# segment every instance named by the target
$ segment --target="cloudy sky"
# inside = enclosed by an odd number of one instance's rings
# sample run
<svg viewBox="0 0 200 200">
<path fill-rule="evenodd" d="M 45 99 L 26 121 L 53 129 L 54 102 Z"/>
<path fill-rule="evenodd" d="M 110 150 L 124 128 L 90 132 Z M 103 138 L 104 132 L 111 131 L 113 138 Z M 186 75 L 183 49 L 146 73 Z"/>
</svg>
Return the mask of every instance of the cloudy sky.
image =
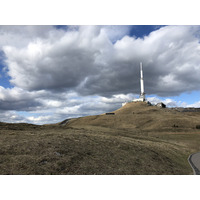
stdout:
<svg viewBox="0 0 200 200">
<path fill-rule="evenodd" d="M 51 123 L 55 123 L 70 118 L 88 115 L 93 115 L 111 111 L 120 107 L 122 102 L 129 101 L 138 97 L 140 91 L 139 72 L 139 62 L 143 63 L 145 86 L 145 90 L 148 100 L 154 103 L 162 101 L 169 106 L 196 107 L 200 107 L 200 26 L 118 26 L 114 26 L 0 26 L 0 121 L 11 122 L 25 122 L 38 124 Z"/>
</svg>

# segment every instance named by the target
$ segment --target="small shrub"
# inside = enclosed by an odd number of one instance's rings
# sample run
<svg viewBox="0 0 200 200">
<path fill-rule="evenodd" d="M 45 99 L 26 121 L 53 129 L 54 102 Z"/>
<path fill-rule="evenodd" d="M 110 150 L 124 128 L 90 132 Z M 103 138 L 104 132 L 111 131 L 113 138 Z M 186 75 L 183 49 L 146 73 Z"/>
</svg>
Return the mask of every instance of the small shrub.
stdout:
<svg viewBox="0 0 200 200">
<path fill-rule="evenodd" d="M 200 129 L 200 125 L 196 125 L 196 129 Z"/>
</svg>

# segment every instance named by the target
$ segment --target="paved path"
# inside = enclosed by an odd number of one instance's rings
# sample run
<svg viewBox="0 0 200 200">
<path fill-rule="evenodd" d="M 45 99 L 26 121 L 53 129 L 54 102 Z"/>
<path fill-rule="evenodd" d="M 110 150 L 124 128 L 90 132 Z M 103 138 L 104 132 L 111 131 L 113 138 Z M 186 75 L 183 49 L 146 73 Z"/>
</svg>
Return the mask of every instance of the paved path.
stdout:
<svg viewBox="0 0 200 200">
<path fill-rule="evenodd" d="M 196 153 L 195 153 L 189 156 L 188 160 L 193 170 L 195 175 L 200 175 L 200 152 Z"/>
</svg>

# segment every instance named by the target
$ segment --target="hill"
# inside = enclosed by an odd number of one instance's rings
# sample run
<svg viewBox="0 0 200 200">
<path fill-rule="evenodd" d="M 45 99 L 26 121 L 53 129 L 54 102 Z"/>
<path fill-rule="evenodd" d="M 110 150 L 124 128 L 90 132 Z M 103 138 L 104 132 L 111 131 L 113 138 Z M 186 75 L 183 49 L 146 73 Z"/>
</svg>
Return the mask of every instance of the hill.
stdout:
<svg viewBox="0 0 200 200">
<path fill-rule="evenodd" d="M 38 126 L 29 124 L 14 124 L 0 123 L 0 174 L 192 174 L 192 170 L 187 161 L 188 156 L 194 152 L 199 151 L 200 141 L 200 130 L 195 127 L 200 124 L 200 111 L 192 109 L 178 109 L 160 108 L 155 106 L 151 106 L 144 102 L 132 102 L 111 113 L 99 115 L 83 117 L 74 119 L 68 119 L 58 124 Z"/>
<path fill-rule="evenodd" d="M 200 118 L 200 112 L 194 112 L 187 109 L 180 111 L 181 109 L 158 108 L 160 107 L 150 105 L 145 102 L 131 102 L 126 104 L 126 105 L 115 111 L 110 114 L 109 113 L 101 115 L 84 117 L 75 119 L 69 120 L 67 125 L 75 127 L 76 126 L 83 126 L 87 125 L 105 127 L 117 129 L 135 130 L 150 131 L 167 131 L 172 130 L 170 131 L 179 130 L 190 131 L 195 129 L 196 125 L 200 124 L 199 116 Z M 187 110 L 189 112 L 183 112 Z"/>
</svg>

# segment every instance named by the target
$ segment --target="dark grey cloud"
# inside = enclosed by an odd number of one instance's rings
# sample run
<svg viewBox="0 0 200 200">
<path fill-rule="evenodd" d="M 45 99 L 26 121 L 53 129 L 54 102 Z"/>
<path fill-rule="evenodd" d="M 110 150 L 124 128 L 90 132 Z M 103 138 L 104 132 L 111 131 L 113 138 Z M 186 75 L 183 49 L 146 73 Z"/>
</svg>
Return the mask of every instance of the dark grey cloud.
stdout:
<svg viewBox="0 0 200 200">
<path fill-rule="evenodd" d="M 177 95 L 183 92 L 195 90 L 199 90 L 200 79 L 198 78 L 200 74 L 200 57 L 198 56 L 200 52 L 200 47 L 199 40 L 195 34 L 198 30 L 199 27 L 179 26 L 174 26 L 170 27 L 164 27 L 159 30 L 153 32 L 148 36 L 143 39 L 136 39 L 129 37 L 125 37 L 114 45 L 114 56 L 112 60 L 108 65 L 107 68 L 102 70 L 103 72 L 95 76 L 88 78 L 84 85 L 79 88 L 79 92 L 86 95 L 89 94 L 99 94 L 104 96 L 119 93 L 139 93 L 139 62 L 142 61 L 143 65 L 145 81 L 145 90 L 147 94 L 156 94 L 162 96 L 166 96 Z"/>
<path fill-rule="evenodd" d="M 96 48 L 94 43 L 90 43 L 96 33 L 98 38 L 98 28 L 94 28 L 94 30 L 89 31 L 85 28 L 87 30 L 79 33 L 76 31 L 68 32 L 62 37 L 57 40 L 52 42 L 51 40 L 48 41 L 40 39 L 29 43 L 27 47 L 21 49 L 11 46 L 4 46 L 3 49 L 7 57 L 8 73 L 11 78 L 11 83 L 21 88 L 29 90 L 39 90 L 44 89 L 59 90 L 63 88 L 68 88 L 70 89 L 75 87 L 85 80 L 86 76 L 94 75 L 98 70 L 98 64 L 95 64 L 95 56 L 100 51 Z M 89 35 L 91 38 L 87 38 Z"/>
<path fill-rule="evenodd" d="M 8 110 L 25 111 L 31 111 L 37 109 L 37 107 L 41 108 L 42 104 L 34 100 L 30 101 L 26 99 L 27 100 L 23 100 L 15 101 L 17 100 L 9 101 L 4 101 L 0 100 L 0 110 Z"/>
<path fill-rule="evenodd" d="M 67 118 L 112 111 L 120 107 L 122 102 L 132 100 L 134 95 L 140 93 L 139 67 L 139 63 L 143 61 L 143 65 L 145 84 L 145 92 L 150 95 L 167 96 L 177 95 L 181 93 L 195 90 L 199 90 L 200 80 L 200 53 L 199 32 L 200 28 L 197 26 L 167 26 L 159 29 L 142 38 L 136 38 L 124 35 L 129 32 L 129 28 L 121 25 L 120 29 L 112 26 L 108 27 L 104 26 L 71 26 L 66 29 L 58 29 L 52 26 L 0 26 L 0 50 L 5 54 L 2 58 L 5 63 L 5 71 L 9 76 L 14 88 L 10 89 L 0 88 L 0 108 L 5 115 L 4 111 L 9 110 L 33 112 L 39 112 L 41 116 L 30 116 L 26 118 L 27 122 L 44 123 L 50 121 L 55 122 Z M 165 102 L 171 105 L 176 105 L 176 102 L 169 100 Z M 11 113 L 13 116 L 18 117 L 16 113 Z M 199 105 L 198 101 L 195 105 Z"/>
<path fill-rule="evenodd" d="M 40 38 L 45 40 L 47 38 L 52 40 L 54 38 L 55 30 L 54 32 L 55 28 L 52 26 L 22 26 L 4 25 L 0 25 L 0 47 L 7 45 L 9 45 L 20 48 L 23 47 L 27 46 L 31 41 L 34 41 Z M 60 31 L 56 31 L 57 36 L 58 35 L 62 35 L 63 30 L 58 30 Z"/>
<path fill-rule="evenodd" d="M 26 118 L 17 114 L 16 112 L 12 111 L 8 111 L 0 110 L 0 122 L 5 122 L 14 123 L 29 122 Z"/>
<path fill-rule="evenodd" d="M 6 89 L 0 86 L 0 110 L 8 110 L 29 111 L 37 108 L 42 106 L 42 105 L 37 99 L 38 96 L 42 97 L 42 92 L 31 93 L 23 90 L 19 88 Z"/>
<path fill-rule="evenodd" d="M 39 35 L 40 37 L 34 40 L 30 40 L 27 45 L 21 47 L 10 45 L 3 45 L 2 49 L 5 52 L 8 74 L 11 78 L 11 83 L 16 86 L 28 90 L 50 90 L 57 92 L 68 90 L 73 90 L 78 92 L 82 95 L 95 95 L 110 96 L 121 93 L 139 93 L 139 62 L 142 61 L 144 66 L 145 88 L 147 94 L 155 94 L 163 96 L 173 95 L 177 95 L 185 91 L 190 91 L 199 89 L 200 61 L 199 53 L 200 49 L 199 40 L 199 27 L 195 26 L 171 26 L 163 27 L 142 38 L 135 38 L 128 36 L 122 38 L 113 43 L 110 40 L 113 33 L 113 38 L 121 33 L 115 33 L 115 29 L 98 26 L 82 26 L 78 28 L 72 28 L 68 31 L 54 29 L 51 27 L 46 27 L 46 38 L 42 34 L 42 27 L 31 27 L 25 28 L 34 35 Z M 122 28 L 123 32 L 128 30 Z"/>
</svg>

